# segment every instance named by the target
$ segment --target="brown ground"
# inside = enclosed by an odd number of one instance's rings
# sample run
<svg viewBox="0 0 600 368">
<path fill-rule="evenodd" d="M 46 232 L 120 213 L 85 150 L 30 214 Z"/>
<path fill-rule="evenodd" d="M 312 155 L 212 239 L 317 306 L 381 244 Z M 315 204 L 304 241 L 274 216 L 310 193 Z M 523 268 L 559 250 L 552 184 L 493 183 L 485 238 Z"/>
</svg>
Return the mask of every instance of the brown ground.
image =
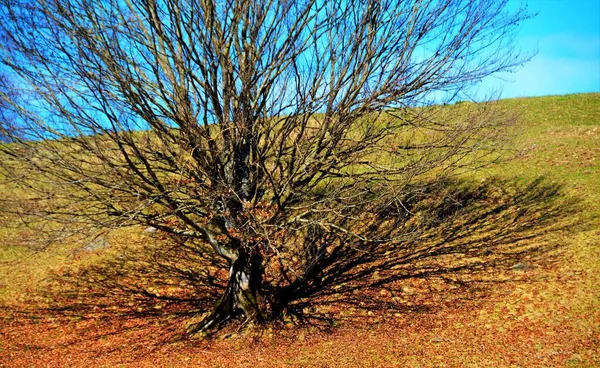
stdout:
<svg viewBox="0 0 600 368">
<path fill-rule="evenodd" d="M 555 221 L 565 221 L 566 226 L 543 228 L 534 238 L 525 233 L 521 240 L 536 246 L 541 237 L 560 247 L 554 256 L 535 259 L 515 259 L 513 264 L 494 269 L 487 279 L 495 282 L 474 282 L 461 286 L 451 285 L 432 278 L 396 281 L 394 295 L 387 290 L 365 290 L 365 299 L 378 297 L 388 312 L 348 306 L 330 306 L 328 311 L 337 317 L 337 325 L 303 326 L 280 326 L 272 331 L 234 332 L 216 340 L 180 339 L 187 317 L 140 316 L 127 319 L 107 315 L 105 319 L 34 318 L 25 312 L 30 308 L 10 290 L 31 288 L 35 293 L 38 280 L 45 278 L 40 269 L 55 268 L 60 264 L 51 253 L 28 253 L 13 247 L 0 247 L 0 304 L 11 307 L 0 310 L 0 367 L 356 367 L 600 367 L 600 150 L 600 94 L 507 100 L 503 102 L 513 111 L 520 111 L 525 129 L 518 137 L 518 145 L 529 150 L 514 161 L 495 170 L 508 177 L 533 178 L 541 175 L 565 185 L 567 194 L 582 198 L 577 214 L 567 214 Z M 28 237 L 7 227 L 0 226 L 0 242 L 9 236 Z M 571 225 L 584 222 L 591 221 L 591 225 L 575 230 Z M 517 262 L 525 265 L 524 269 L 512 269 Z M 534 207 L 534 212 L 546 213 L 542 207 Z"/>
<path fill-rule="evenodd" d="M 179 338 L 184 320 L 174 318 L 169 320 L 151 319 L 66 321 L 62 320 L 33 320 L 5 311 L 0 333 L 0 366 L 7 367 L 280 367 L 387 367 L 391 366 L 438 367 L 525 367 L 600 366 L 600 311 L 594 309 L 595 301 L 577 303 L 577 308 L 570 307 L 572 298 L 586 300 L 592 290 L 581 289 L 582 284 L 593 288 L 598 281 L 585 267 L 586 261 L 565 253 L 559 266 L 532 265 L 528 270 L 507 270 L 505 282 L 481 285 L 477 292 L 455 289 L 453 293 L 467 292 L 464 299 L 441 292 L 437 295 L 431 292 L 432 284 L 422 280 L 403 289 L 415 300 L 413 311 L 398 313 L 368 312 L 357 309 L 338 313 L 341 320 L 338 326 L 327 328 L 320 326 L 281 329 L 238 333 L 212 341 Z M 420 285 L 426 284 L 430 292 L 421 293 Z"/>
</svg>

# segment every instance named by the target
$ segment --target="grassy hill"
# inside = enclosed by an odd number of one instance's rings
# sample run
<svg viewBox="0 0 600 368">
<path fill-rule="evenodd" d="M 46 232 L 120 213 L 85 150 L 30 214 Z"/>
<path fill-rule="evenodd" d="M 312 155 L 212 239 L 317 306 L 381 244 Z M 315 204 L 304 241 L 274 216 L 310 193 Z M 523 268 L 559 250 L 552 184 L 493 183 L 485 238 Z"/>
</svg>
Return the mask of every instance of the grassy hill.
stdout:
<svg viewBox="0 0 600 368">
<path fill-rule="evenodd" d="M 519 116 L 512 145 L 518 153 L 511 160 L 469 175 L 472 183 L 500 182 L 515 183 L 506 192 L 513 197 L 531 196 L 541 202 L 553 200 L 553 205 L 533 207 L 541 212 L 536 216 L 511 215 L 507 228 L 518 222 L 524 234 L 514 241 L 526 249 L 553 245 L 542 257 L 524 257 L 470 281 L 468 286 L 444 277 L 427 277 L 402 281 L 395 290 L 372 291 L 395 306 L 390 311 L 360 307 L 332 311 L 339 317 L 335 326 L 306 326 L 263 331 L 260 336 L 232 333 L 229 338 L 216 341 L 172 341 L 181 327 L 181 318 L 168 316 L 162 319 L 131 316 L 108 319 L 62 319 L 28 315 L 26 305 L 51 275 L 75 264 L 92 265 L 112 250 L 74 253 L 76 244 L 66 242 L 39 252 L 25 246 L 28 239 L 35 240 L 35 230 L 14 226 L 11 216 L 0 214 L 0 259 L 0 303 L 8 308 L 0 316 L 0 366 L 88 366 L 93 361 L 95 366 L 208 366 L 287 366 L 310 367 L 343 366 L 445 366 L 456 367 L 565 366 L 584 367 L 600 365 L 600 93 L 501 100 L 501 105 Z M 110 235 L 109 243 L 116 246 L 136 236 L 143 242 L 148 236 L 140 230 L 116 232 Z M 557 188 L 559 199 L 544 195 L 542 188 Z M 535 233 L 528 230 L 543 220 L 552 222 Z M 541 188 L 539 193 L 528 193 L 513 188 Z M 541 178 L 542 185 L 529 185 Z M 509 207 L 506 212 L 524 210 Z M 511 242 L 507 235 L 501 242 Z M 259 345 L 251 345 L 258 337 Z"/>
</svg>

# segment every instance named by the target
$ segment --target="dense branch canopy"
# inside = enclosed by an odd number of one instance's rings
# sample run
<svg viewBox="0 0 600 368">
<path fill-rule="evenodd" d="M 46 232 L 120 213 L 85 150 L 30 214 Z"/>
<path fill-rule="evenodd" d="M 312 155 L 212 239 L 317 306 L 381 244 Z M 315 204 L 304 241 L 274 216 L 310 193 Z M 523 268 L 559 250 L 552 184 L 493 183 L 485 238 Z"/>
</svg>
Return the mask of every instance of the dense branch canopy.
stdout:
<svg viewBox="0 0 600 368">
<path fill-rule="evenodd" d="M 17 118 L 0 126 L 12 143 L 2 145 L 4 175 L 38 191 L 36 214 L 55 219 L 76 219 L 96 225 L 148 224 L 173 234 L 198 240 L 231 262 L 254 250 L 281 256 L 294 245 L 294 237 L 316 231 L 349 236 L 362 244 L 393 241 L 400 236 L 391 229 L 379 232 L 357 226 L 357 220 L 371 224 L 381 212 L 403 207 L 400 199 L 419 189 L 417 183 L 434 180 L 486 162 L 483 158 L 496 150 L 494 142 L 506 120 L 491 109 L 492 104 L 427 105 L 459 96 L 486 76 L 510 69 L 524 61 L 513 52 L 511 41 L 515 28 L 525 17 L 523 11 L 508 12 L 507 1 L 455 0 L 404 1 L 392 0 L 291 0 L 287 1 L 187 0 L 0 0 L 1 72 L 6 73 L 0 92 L 4 109 Z M 52 207 L 42 206 L 50 198 Z"/>
</svg>

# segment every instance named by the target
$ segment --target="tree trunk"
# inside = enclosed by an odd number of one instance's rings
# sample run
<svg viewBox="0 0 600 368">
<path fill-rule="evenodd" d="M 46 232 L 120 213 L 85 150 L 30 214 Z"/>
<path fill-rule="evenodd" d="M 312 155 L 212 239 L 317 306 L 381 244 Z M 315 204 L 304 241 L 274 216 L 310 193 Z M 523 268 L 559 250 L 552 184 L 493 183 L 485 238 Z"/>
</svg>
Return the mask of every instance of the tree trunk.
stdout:
<svg viewBox="0 0 600 368">
<path fill-rule="evenodd" d="M 229 278 L 225 292 L 220 299 L 212 313 L 199 323 L 189 326 L 188 333 L 192 334 L 200 331 L 204 331 L 216 328 L 223 323 L 241 314 L 245 315 L 246 321 L 261 323 L 265 320 L 261 306 L 261 286 L 263 273 L 261 256 L 257 254 L 250 255 L 246 254 L 241 254 L 230 266 Z"/>
</svg>

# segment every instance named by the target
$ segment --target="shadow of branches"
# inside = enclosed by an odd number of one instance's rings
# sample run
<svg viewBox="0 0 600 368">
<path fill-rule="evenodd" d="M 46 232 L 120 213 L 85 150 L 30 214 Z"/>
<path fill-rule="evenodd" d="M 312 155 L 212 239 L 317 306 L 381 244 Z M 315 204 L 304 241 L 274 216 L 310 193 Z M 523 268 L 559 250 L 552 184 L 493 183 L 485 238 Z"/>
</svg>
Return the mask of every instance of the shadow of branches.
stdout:
<svg viewBox="0 0 600 368">
<path fill-rule="evenodd" d="M 515 281 L 523 278 L 523 270 L 531 269 L 537 265 L 551 265 L 558 255 L 561 245 L 560 234 L 585 226 L 577 217 L 577 200 L 561 195 L 561 185 L 540 178 L 527 184 L 498 179 L 481 183 L 447 182 L 429 187 L 418 195 L 403 200 L 401 209 L 391 206 L 378 209 L 370 221 L 363 221 L 361 234 L 366 238 L 385 235 L 396 240 L 382 243 L 357 241 L 353 235 L 325 234 L 314 228 L 312 234 L 304 238 L 303 252 L 305 262 L 298 266 L 303 276 L 278 291 L 282 299 L 281 306 L 300 321 L 320 323 L 338 318 L 353 319 L 356 315 L 342 312 L 353 308 L 364 311 L 384 310 L 398 312 L 428 310 L 444 303 L 482 298 L 495 283 Z M 346 218 L 361 216 L 357 213 Z"/>
<path fill-rule="evenodd" d="M 447 182 L 426 188 L 417 195 L 400 200 L 401 206 L 382 206 L 371 216 L 361 216 L 360 209 L 354 214 L 347 214 L 345 227 L 361 226 L 362 232 L 395 240 L 384 242 L 363 242 L 348 234 L 326 232 L 314 227 L 295 237 L 295 245 L 277 257 L 285 257 L 287 267 L 296 271 L 295 278 L 283 277 L 274 265 L 282 262 L 272 258 L 265 272 L 264 289 L 275 318 L 290 319 L 296 323 L 327 324 L 336 319 L 360 318 L 343 312 L 349 310 L 384 310 L 398 312 L 428 310 L 449 301 L 482 296 L 491 283 L 512 281 L 518 276 L 513 267 L 531 267 L 537 263 L 550 264 L 561 244 L 556 235 L 584 224 L 577 223 L 577 201 L 561 195 L 561 186 L 542 179 L 527 183 L 498 180 L 477 183 Z M 146 327 L 171 326 L 157 329 L 173 338 L 190 317 L 209 312 L 225 289 L 227 277 L 227 265 L 204 246 L 157 233 L 141 235 L 140 246 L 110 249 L 93 261 L 58 273 L 46 286 L 44 304 L 37 312 L 80 320 L 120 321 L 119 327 L 98 334 L 116 334 L 122 328 L 141 329 Z"/>
</svg>

